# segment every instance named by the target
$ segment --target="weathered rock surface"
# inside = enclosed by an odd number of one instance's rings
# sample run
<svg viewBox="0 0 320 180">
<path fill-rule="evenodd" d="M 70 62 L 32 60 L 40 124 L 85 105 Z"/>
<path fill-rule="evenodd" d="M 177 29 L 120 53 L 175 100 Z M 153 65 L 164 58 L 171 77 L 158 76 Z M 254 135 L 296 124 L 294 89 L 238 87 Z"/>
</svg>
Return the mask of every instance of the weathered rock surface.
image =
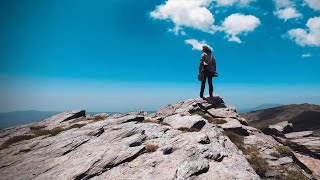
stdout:
<svg viewBox="0 0 320 180">
<path fill-rule="evenodd" d="M 295 139 L 303 137 L 308 137 L 312 135 L 313 135 L 313 131 L 302 131 L 300 132 L 294 132 L 285 134 L 285 137 L 289 139 Z"/>
<path fill-rule="evenodd" d="M 297 160 L 301 162 L 304 166 L 306 166 L 307 169 L 310 170 L 316 179 L 320 179 L 320 161 L 319 159 L 315 159 L 308 156 L 303 155 L 298 153 L 294 153 L 295 158 L 297 158 Z"/>
<path fill-rule="evenodd" d="M 285 145 L 296 144 L 292 147 L 302 147 L 303 152 L 317 153 L 319 146 L 318 137 L 311 137 L 309 132 L 284 134 L 289 131 L 290 123 L 285 123 L 270 127 L 282 136 L 273 136 L 262 133 L 259 129 L 248 126 L 246 120 L 238 115 L 234 107 L 225 105 L 223 99 L 218 96 L 209 98 L 203 98 L 188 99 L 165 107 L 150 115 L 142 111 L 125 113 L 109 114 L 103 113 L 92 116 L 85 116 L 85 111 L 81 110 L 59 114 L 40 122 L 6 129 L 0 131 L 0 179 L 104 179 L 140 179 L 153 179 L 157 180 L 178 179 L 218 179 L 235 179 L 248 180 L 261 179 L 274 179 L 289 178 L 285 174 L 292 170 L 308 179 L 319 178 L 319 169 L 317 156 L 310 157 L 299 154 L 281 154 L 280 149 Z M 298 151 L 302 150 L 293 148 Z"/>
<path fill-rule="evenodd" d="M 208 114 L 207 110 L 219 112 L 219 117 L 226 119 L 231 118 L 233 122 L 238 121 L 244 129 L 245 120 L 237 115 L 234 108 L 226 106 L 218 95 L 211 98 L 199 99 L 201 98 L 191 99 L 170 105 L 150 115 L 143 112 L 121 113 L 112 115 L 104 114 L 85 117 L 84 111 L 79 111 L 59 114 L 40 122 L 8 129 L 1 130 L 0 135 L 1 148 L 0 153 L 0 179 L 244 179 L 260 179 L 246 159 L 242 152 L 222 133 L 223 129 L 212 123 L 216 117 L 205 118 L 204 114 Z M 254 128 L 249 132 L 256 132 Z"/>
<path fill-rule="evenodd" d="M 269 127 L 267 128 L 262 129 L 262 130 L 265 134 L 272 135 L 280 136 L 284 136 L 283 134 L 292 132 L 293 127 L 292 123 L 290 123 L 287 121 L 283 121 L 273 125 L 269 125 Z"/>
</svg>

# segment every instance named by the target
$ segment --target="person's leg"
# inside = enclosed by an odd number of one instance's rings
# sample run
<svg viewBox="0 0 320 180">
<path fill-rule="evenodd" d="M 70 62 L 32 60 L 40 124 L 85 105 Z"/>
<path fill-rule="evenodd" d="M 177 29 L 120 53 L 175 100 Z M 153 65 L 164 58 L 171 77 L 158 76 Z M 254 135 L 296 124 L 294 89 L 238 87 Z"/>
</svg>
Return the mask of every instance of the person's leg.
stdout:
<svg viewBox="0 0 320 180">
<path fill-rule="evenodd" d="M 210 97 L 214 96 L 213 95 L 213 90 L 212 77 L 210 74 L 208 77 L 209 93 Z"/>
<path fill-rule="evenodd" d="M 203 97 L 203 96 L 205 88 L 206 78 L 207 78 L 206 75 L 204 79 L 201 83 L 200 96 L 202 99 Z"/>
</svg>

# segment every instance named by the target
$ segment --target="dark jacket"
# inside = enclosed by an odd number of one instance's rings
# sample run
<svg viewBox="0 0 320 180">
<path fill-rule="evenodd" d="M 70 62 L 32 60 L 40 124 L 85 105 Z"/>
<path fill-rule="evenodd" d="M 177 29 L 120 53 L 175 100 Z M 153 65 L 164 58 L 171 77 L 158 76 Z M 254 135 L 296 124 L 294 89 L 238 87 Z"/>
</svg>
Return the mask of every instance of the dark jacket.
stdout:
<svg viewBox="0 0 320 180">
<path fill-rule="evenodd" d="M 216 62 L 214 58 L 211 53 L 207 52 L 203 52 L 200 59 L 199 72 L 200 73 L 204 67 L 205 66 L 207 66 L 209 70 L 211 73 L 215 73 L 216 71 Z"/>
</svg>

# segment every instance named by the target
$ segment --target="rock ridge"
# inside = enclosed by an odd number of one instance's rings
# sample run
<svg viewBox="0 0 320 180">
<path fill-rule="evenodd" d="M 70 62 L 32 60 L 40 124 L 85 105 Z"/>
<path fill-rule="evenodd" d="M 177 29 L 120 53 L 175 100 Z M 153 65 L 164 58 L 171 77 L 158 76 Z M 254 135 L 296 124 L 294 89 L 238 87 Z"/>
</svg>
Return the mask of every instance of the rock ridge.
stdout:
<svg viewBox="0 0 320 180">
<path fill-rule="evenodd" d="M 239 115 L 234 107 L 226 105 L 220 96 L 216 95 L 212 97 L 188 99 L 177 103 L 168 105 L 151 114 L 141 111 L 137 112 L 119 113 L 111 115 L 104 113 L 93 115 L 85 115 L 85 110 L 79 110 L 58 114 L 40 122 L 6 129 L 0 131 L 0 175 L 1 179 L 146 179 L 228 179 L 254 180 L 259 179 L 276 179 L 282 177 L 289 177 L 291 172 L 295 172 L 304 179 L 314 179 L 318 178 L 317 161 L 305 158 L 297 152 L 289 152 L 280 155 L 277 149 L 285 147 L 271 135 L 264 134 L 261 130 L 248 126 L 247 121 Z M 309 136 L 308 132 L 298 134 L 302 136 Z M 303 162 L 300 166 L 296 161 Z M 305 168 L 307 163 L 311 167 Z"/>
</svg>

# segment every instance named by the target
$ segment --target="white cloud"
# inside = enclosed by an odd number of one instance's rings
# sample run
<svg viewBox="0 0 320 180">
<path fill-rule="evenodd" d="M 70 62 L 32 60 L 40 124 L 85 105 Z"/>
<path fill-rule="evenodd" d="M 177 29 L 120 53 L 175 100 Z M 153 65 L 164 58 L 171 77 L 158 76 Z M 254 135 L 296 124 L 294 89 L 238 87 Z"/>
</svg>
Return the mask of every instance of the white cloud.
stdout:
<svg viewBox="0 0 320 180">
<path fill-rule="evenodd" d="M 198 40 L 194 39 L 189 39 L 184 41 L 186 42 L 184 43 L 192 45 L 192 50 L 198 50 L 202 51 L 202 47 L 206 45 L 207 46 L 212 49 L 212 47 L 211 47 L 204 41 L 199 42 Z"/>
<path fill-rule="evenodd" d="M 297 18 L 302 16 L 302 14 L 298 12 L 297 11 L 296 9 L 292 7 L 287 7 L 289 8 L 279 9 L 274 12 L 274 13 L 277 17 L 286 21 L 289 19 Z"/>
<path fill-rule="evenodd" d="M 214 18 L 212 14 L 208 9 L 212 1 L 213 0 L 167 0 L 164 4 L 157 6 L 155 10 L 150 13 L 150 16 L 156 19 L 166 20 L 170 20 L 175 24 L 175 28 L 173 29 L 176 34 L 181 30 L 181 27 L 189 27 L 200 30 L 206 32 L 213 33 L 215 30 L 214 22 Z"/>
<path fill-rule="evenodd" d="M 311 8 L 318 11 L 320 10 L 320 0 L 305 0 L 306 4 Z"/>
<path fill-rule="evenodd" d="M 236 5 L 245 6 L 249 5 L 252 1 L 253 2 L 257 0 L 216 0 L 217 5 L 220 6 L 231 6 Z"/>
<path fill-rule="evenodd" d="M 294 6 L 294 4 L 292 0 L 274 0 L 274 1 L 276 8 L 277 9 L 290 7 Z"/>
<path fill-rule="evenodd" d="M 296 5 L 293 0 L 274 0 L 275 5 L 276 9 L 275 8 L 274 14 L 280 19 L 282 19 L 286 21 L 289 19 L 292 19 L 301 17 L 302 15 L 303 14 L 299 13 L 295 7 Z"/>
<path fill-rule="evenodd" d="M 310 18 L 307 23 L 306 26 L 307 26 L 307 30 L 299 28 L 290 30 L 288 32 L 289 38 L 295 41 L 298 45 L 303 46 L 315 46 L 320 47 L 320 16 L 318 17 Z"/>
<path fill-rule="evenodd" d="M 305 53 L 307 54 L 302 54 L 301 57 L 303 58 L 307 58 L 312 57 L 312 54 L 310 53 Z"/>
<path fill-rule="evenodd" d="M 251 32 L 255 29 L 261 24 L 260 20 L 256 17 L 251 15 L 246 15 L 240 14 L 236 13 L 238 14 L 233 14 L 229 16 L 226 18 L 225 19 L 222 24 L 221 29 L 222 30 L 228 35 L 229 41 L 233 41 L 236 42 L 241 43 L 241 41 L 237 35 L 244 34 L 250 32 Z"/>
</svg>

